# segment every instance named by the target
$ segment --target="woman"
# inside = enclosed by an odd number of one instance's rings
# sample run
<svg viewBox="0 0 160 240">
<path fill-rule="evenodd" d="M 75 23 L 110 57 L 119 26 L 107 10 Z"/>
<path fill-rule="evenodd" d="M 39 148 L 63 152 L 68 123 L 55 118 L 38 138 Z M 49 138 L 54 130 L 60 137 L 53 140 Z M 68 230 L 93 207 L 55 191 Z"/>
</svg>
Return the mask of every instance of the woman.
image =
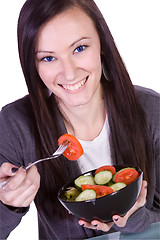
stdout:
<svg viewBox="0 0 160 240">
<path fill-rule="evenodd" d="M 159 221 L 158 169 L 159 137 L 158 107 L 159 95 L 153 91 L 134 87 L 131 82 L 107 25 L 98 8 L 92 0 L 34 0 L 27 0 L 21 11 L 18 24 L 18 41 L 20 60 L 28 89 L 29 95 L 3 108 L 0 115 L 0 134 L 4 136 L 1 141 L 0 154 L 1 167 L 0 172 L 1 182 L 10 176 L 14 176 L 0 191 L 1 208 L 3 223 L 1 227 L 1 238 L 6 238 L 9 234 L 19 223 L 22 217 L 28 210 L 30 203 L 34 200 L 38 211 L 39 239 L 85 239 L 103 234 L 109 231 L 134 232 L 142 231 L 153 222 Z M 130 211 L 123 217 L 113 215 L 113 222 L 106 224 L 95 220 L 90 223 L 78 219 L 67 212 L 60 204 L 57 199 L 57 193 L 60 187 L 67 181 L 75 177 L 81 172 L 106 164 L 134 164 L 144 170 L 144 179 L 140 195 L 137 201 Z M 25 171 L 23 167 L 37 159 L 45 157 L 53 153 L 57 147 L 57 140 L 64 132 L 69 132 L 80 140 L 85 152 L 83 157 L 74 162 L 70 162 L 62 156 L 55 160 L 42 163 Z M 148 194 L 146 188 L 148 184 Z"/>
</svg>

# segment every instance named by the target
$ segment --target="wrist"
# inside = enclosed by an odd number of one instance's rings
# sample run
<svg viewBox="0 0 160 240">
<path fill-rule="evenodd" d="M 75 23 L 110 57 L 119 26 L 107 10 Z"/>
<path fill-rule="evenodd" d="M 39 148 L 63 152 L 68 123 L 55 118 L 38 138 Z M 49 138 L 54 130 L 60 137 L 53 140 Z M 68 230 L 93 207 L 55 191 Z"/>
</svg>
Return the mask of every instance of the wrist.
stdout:
<svg viewBox="0 0 160 240">
<path fill-rule="evenodd" d="M 21 207 L 15 207 L 7 205 L 4 205 L 11 211 L 17 213 L 24 213 L 25 212 L 27 208 Z"/>
</svg>

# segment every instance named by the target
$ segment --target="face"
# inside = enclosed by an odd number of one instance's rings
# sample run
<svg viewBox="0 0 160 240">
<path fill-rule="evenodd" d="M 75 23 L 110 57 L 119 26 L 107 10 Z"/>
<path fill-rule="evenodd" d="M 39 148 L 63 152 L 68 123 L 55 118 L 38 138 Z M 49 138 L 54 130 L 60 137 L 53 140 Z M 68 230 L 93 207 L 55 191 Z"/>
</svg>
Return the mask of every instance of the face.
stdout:
<svg viewBox="0 0 160 240">
<path fill-rule="evenodd" d="M 70 107 L 75 107 L 82 106 L 87 104 L 100 95 L 101 91 L 101 87 L 100 83 L 101 73 L 100 40 L 92 20 L 81 10 L 77 8 L 72 8 L 56 16 L 41 28 L 38 34 L 36 46 L 36 62 L 37 70 L 42 80 L 49 90 L 52 91 L 59 100 L 59 105 Z"/>
</svg>

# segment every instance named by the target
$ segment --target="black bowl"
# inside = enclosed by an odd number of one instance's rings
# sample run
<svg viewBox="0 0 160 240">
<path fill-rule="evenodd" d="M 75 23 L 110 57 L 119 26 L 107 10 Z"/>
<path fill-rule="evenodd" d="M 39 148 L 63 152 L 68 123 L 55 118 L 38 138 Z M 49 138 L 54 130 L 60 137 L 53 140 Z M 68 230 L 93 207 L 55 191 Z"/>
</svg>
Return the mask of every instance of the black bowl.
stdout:
<svg viewBox="0 0 160 240">
<path fill-rule="evenodd" d="M 74 186 L 74 180 L 73 180 L 65 185 L 59 190 L 58 194 L 58 198 L 62 205 L 69 211 L 74 215 L 79 218 L 84 219 L 88 221 L 92 221 L 94 219 L 100 220 L 104 222 L 108 222 L 112 221 L 112 216 L 116 214 L 120 215 L 121 216 L 125 215 L 128 211 L 133 206 L 137 199 L 139 195 L 141 188 L 142 184 L 143 174 L 142 170 L 137 167 L 134 168 L 140 173 L 140 176 L 133 182 L 129 185 L 117 191 L 106 196 L 91 200 L 77 202 L 64 200 L 63 195 L 64 197 L 64 193 L 68 187 Z M 134 166 L 114 165 L 115 166 L 117 172 L 123 168 L 128 167 L 132 167 Z M 93 176 L 96 169 L 89 172 L 86 172 L 85 175 L 91 175 Z"/>
</svg>

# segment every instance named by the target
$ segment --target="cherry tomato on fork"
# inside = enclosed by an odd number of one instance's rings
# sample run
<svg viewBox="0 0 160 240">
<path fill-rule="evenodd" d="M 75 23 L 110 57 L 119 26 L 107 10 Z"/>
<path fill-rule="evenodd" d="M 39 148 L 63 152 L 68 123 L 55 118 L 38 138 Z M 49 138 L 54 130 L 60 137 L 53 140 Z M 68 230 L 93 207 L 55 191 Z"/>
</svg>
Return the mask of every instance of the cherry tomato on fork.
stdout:
<svg viewBox="0 0 160 240">
<path fill-rule="evenodd" d="M 58 139 L 58 145 L 60 146 L 63 142 L 67 140 L 68 141 L 70 142 L 67 148 L 64 152 L 63 154 L 67 159 L 72 160 L 73 160 L 73 161 L 78 159 L 83 153 L 83 149 L 80 143 L 74 136 L 67 133 L 63 135 Z"/>
</svg>

